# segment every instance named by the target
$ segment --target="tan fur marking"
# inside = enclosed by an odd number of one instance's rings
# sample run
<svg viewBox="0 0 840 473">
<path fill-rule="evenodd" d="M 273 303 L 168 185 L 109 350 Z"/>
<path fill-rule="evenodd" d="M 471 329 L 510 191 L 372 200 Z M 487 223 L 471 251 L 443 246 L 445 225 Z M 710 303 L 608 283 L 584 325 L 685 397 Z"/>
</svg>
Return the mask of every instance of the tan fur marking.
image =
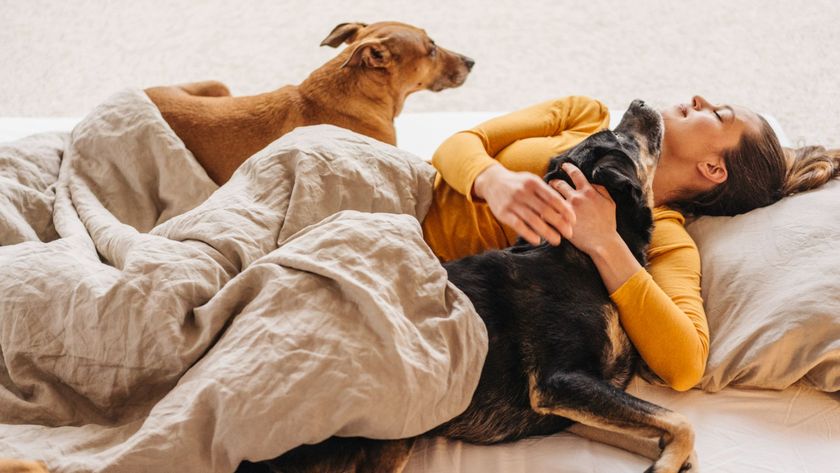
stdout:
<svg viewBox="0 0 840 473">
<path fill-rule="evenodd" d="M 560 406 L 545 406 L 542 402 L 543 397 L 536 384 L 536 378 L 535 374 L 529 374 L 529 396 L 532 408 L 536 412 L 545 415 L 551 414 L 567 418 L 574 421 L 603 430 L 618 433 L 624 435 L 632 435 L 644 437 L 663 437 L 666 444 L 661 455 L 654 464 L 656 471 L 678 472 L 685 461 L 691 457 L 696 462 L 693 452 L 694 440 L 694 432 L 688 420 L 680 414 L 663 408 L 660 414 L 646 415 L 639 419 L 635 425 L 629 425 L 629 422 L 619 425 L 612 424 L 606 419 L 591 414 Z"/>
<path fill-rule="evenodd" d="M 653 209 L 654 203 L 654 198 L 652 189 L 653 181 L 653 177 L 655 172 L 657 161 L 656 157 L 651 155 L 648 151 L 648 145 L 647 140 L 643 137 L 638 137 L 637 140 L 640 146 L 639 161 L 636 165 L 638 179 L 641 184 L 644 197 L 649 207 Z"/>
<path fill-rule="evenodd" d="M 621 354 L 626 352 L 627 345 L 629 340 L 626 334 L 620 324 L 619 315 L 617 309 L 612 304 L 608 304 L 604 309 L 604 315 L 606 322 L 606 332 L 609 342 L 604 348 L 603 363 L 606 367 L 611 367 L 614 365 Z"/>
</svg>

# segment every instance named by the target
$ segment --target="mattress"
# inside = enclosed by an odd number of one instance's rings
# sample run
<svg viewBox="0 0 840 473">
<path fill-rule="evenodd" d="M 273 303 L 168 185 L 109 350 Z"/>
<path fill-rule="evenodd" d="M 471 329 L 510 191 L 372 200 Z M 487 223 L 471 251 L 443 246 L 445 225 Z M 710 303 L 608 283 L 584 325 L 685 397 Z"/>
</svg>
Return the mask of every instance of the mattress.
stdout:
<svg viewBox="0 0 840 473">
<path fill-rule="evenodd" d="M 631 383 L 629 393 L 680 412 L 692 420 L 696 433 L 696 447 L 703 472 L 796 472 L 838 471 L 837 454 L 840 449 L 840 394 L 820 392 L 804 385 L 796 385 L 783 391 L 770 391 L 727 388 L 715 394 L 694 390 L 682 393 L 649 384 L 638 378 Z M 648 460 L 627 452 L 583 439 L 566 432 L 550 436 L 531 438 L 516 442 L 491 446 L 480 446 L 442 439 L 428 439 L 419 441 L 406 468 L 407 473 L 426 473 L 611 472 L 641 472 L 650 465 Z M 430 158 L 438 144 L 453 132 L 470 127 L 499 113 L 487 112 L 442 112 L 438 113 L 405 113 L 396 121 L 400 146 L 426 159 Z M 79 118 L 0 118 L 0 143 L 37 132 L 70 130 Z M 765 115 L 776 130 L 783 144 L 791 144 L 774 117 Z M 616 124 L 621 114 L 614 112 L 612 125 Z"/>
</svg>

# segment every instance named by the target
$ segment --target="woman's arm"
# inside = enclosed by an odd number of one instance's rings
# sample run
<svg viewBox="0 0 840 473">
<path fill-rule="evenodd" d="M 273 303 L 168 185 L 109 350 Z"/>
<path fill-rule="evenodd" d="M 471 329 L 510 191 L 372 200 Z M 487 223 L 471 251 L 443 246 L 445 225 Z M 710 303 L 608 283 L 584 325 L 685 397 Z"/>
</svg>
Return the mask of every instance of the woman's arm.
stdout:
<svg viewBox="0 0 840 473">
<path fill-rule="evenodd" d="M 432 163 L 446 182 L 460 193 L 471 199 L 475 179 L 481 172 L 497 162 L 499 153 L 512 145 L 516 147 L 513 160 L 500 163 L 514 171 L 529 171 L 538 175 L 542 174 L 550 158 L 569 148 L 587 136 L 607 127 L 609 123 L 609 110 L 599 101 L 587 97 L 573 96 L 544 102 L 486 121 L 471 129 L 454 134 L 440 145 L 432 159 Z"/>
<path fill-rule="evenodd" d="M 485 200 L 498 221 L 512 228 L 529 242 L 536 244 L 542 238 L 555 245 L 560 243 L 562 235 L 567 235 L 574 216 L 563 200 L 540 179 L 550 158 L 575 144 L 586 136 L 605 127 L 609 121 L 608 110 L 600 102 L 584 97 L 569 97 L 543 103 L 487 121 L 470 130 L 458 133 L 446 140 L 437 150 L 432 161 L 443 179 L 452 187 L 470 199 L 477 197 Z"/>
<path fill-rule="evenodd" d="M 708 355 L 708 329 L 700 295 L 700 265 L 697 251 L 687 234 L 680 237 L 680 222 L 665 222 L 666 227 L 655 228 L 649 263 L 651 274 L 641 267 L 616 231 L 614 203 L 605 189 L 590 184 L 576 167 L 566 164 L 564 170 L 571 175 L 576 190 L 561 180 L 551 182 L 573 207 L 577 216 L 570 241 L 592 258 L 613 300 L 618 307 L 622 326 L 648 366 L 675 390 L 688 390 L 702 378 Z"/>
</svg>

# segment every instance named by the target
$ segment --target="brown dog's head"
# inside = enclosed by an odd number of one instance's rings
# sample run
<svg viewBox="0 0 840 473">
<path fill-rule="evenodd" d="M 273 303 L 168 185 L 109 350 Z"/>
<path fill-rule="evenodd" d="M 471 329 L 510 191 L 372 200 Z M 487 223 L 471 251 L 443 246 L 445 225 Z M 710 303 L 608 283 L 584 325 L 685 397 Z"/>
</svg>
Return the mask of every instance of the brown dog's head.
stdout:
<svg viewBox="0 0 840 473">
<path fill-rule="evenodd" d="M 342 67 L 365 67 L 378 70 L 388 74 L 395 87 L 404 92 L 404 96 L 416 91 L 425 89 L 437 91 L 462 85 L 474 64 L 473 59 L 438 46 L 423 30 L 410 25 L 396 22 L 381 22 L 368 25 L 363 23 L 341 23 L 320 44 L 335 47 L 343 43 L 350 45 L 340 56 L 345 58 Z"/>
</svg>

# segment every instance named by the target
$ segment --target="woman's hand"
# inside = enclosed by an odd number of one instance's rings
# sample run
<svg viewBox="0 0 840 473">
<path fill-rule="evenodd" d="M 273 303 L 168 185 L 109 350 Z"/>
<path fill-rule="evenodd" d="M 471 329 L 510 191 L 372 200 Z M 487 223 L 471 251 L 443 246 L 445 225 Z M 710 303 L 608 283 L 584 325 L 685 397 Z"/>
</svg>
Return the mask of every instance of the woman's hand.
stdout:
<svg viewBox="0 0 840 473">
<path fill-rule="evenodd" d="M 570 205 L 554 190 L 536 175 L 526 172 L 513 172 L 499 164 L 493 164 L 476 177 L 473 188 L 474 194 L 486 201 L 495 217 L 501 222 L 509 226 L 530 243 L 535 245 L 539 244 L 541 237 L 553 245 L 559 245 L 563 237 L 568 238 L 572 237 L 572 226 L 575 222 L 575 213 Z"/>
<path fill-rule="evenodd" d="M 616 206 L 605 187 L 590 184 L 579 169 L 569 163 L 564 163 L 563 168 L 570 176 L 576 188 L 573 188 L 563 180 L 551 180 L 549 184 L 559 191 L 574 210 L 577 217 L 570 242 L 591 257 L 609 293 L 613 293 L 642 268 L 618 233 L 616 227 Z"/>
<path fill-rule="evenodd" d="M 576 188 L 573 188 L 564 181 L 557 179 L 548 183 L 556 189 L 571 206 L 577 218 L 572 227 L 572 236 L 567 238 L 579 249 L 591 257 L 595 257 L 595 253 L 609 248 L 613 248 L 620 238 L 616 228 L 616 206 L 605 187 L 590 184 L 580 170 L 575 166 L 569 163 L 564 163 L 563 168 L 570 176 Z"/>
</svg>

